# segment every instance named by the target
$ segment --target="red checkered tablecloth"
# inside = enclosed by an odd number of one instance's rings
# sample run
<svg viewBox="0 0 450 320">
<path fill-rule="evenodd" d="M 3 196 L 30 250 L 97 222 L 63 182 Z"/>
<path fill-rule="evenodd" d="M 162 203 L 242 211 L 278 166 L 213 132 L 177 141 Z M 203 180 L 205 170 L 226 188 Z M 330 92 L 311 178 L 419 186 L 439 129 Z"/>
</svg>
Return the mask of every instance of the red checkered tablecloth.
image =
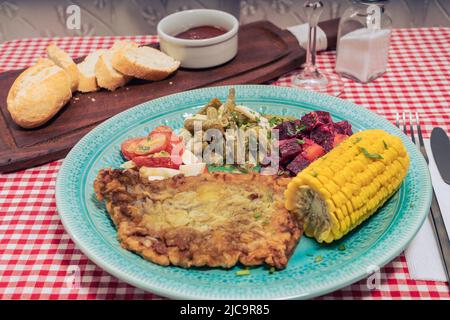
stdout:
<svg viewBox="0 0 450 320">
<path fill-rule="evenodd" d="M 57 161 L 49 164 L 16 173 L 0 175 L 0 299 L 153 299 L 159 297 L 135 288 L 113 277 L 92 263 L 73 243 L 63 228 L 56 210 L 55 197 L 55 180 L 62 161 Z M 348 99 L 393 121 L 396 111 L 417 111 L 421 113 L 426 137 L 433 126 L 441 126 L 450 134 L 450 28 L 423 28 L 419 29 L 397 29 L 393 32 L 388 71 L 384 76 L 369 84 L 364 85 L 345 80 L 346 86 L 341 98 Z M 410 279 L 405 259 L 403 254 L 381 269 L 381 284 L 375 289 L 369 289 L 366 279 L 319 299 L 373 299 L 450 298 L 449 288 L 446 282 L 414 281 Z M 0 46 L 0 71 L 22 68 L 31 64 L 40 56 L 44 55 L 46 46 L 51 42 L 56 43 L 75 57 L 87 54 L 94 49 L 110 47 L 114 41 L 125 37 L 90 37 L 68 38 L 29 39 L 6 42 Z M 334 51 L 319 54 L 318 62 L 322 69 L 332 70 L 335 62 Z M 128 37 L 140 43 L 156 42 L 157 38 L 152 36 Z M 276 80 L 275 85 L 289 85 L 292 79 L 292 73 Z M 74 279 L 79 279 L 79 286 L 71 285 Z"/>
</svg>

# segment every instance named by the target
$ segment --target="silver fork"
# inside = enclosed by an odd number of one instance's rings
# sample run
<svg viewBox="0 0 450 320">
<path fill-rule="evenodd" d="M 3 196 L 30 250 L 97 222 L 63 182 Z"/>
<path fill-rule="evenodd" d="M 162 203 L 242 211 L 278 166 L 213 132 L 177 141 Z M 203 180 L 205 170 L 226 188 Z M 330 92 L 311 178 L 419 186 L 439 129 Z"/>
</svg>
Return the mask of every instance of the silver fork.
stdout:
<svg viewBox="0 0 450 320">
<path fill-rule="evenodd" d="M 450 242 L 448 234 L 446 230 L 441 211 L 433 188 L 432 189 L 432 199 L 430 211 L 430 215 L 437 238 L 441 256 L 447 279 L 450 285 Z M 403 129 L 404 134 L 408 136 L 407 123 L 407 118 L 409 118 L 409 128 L 411 140 L 420 150 L 428 165 L 429 161 L 424 145 L 419 115 L 416 111 L 414 118 L 412 113 L 410 111 L 408 117 L 405 112 L 400 116 L 399 112 L 396 115 L 396 126 Z M 419 143 L 417 146 L 414 129 L 414 121 L 416 126 Z"/>
</svg>

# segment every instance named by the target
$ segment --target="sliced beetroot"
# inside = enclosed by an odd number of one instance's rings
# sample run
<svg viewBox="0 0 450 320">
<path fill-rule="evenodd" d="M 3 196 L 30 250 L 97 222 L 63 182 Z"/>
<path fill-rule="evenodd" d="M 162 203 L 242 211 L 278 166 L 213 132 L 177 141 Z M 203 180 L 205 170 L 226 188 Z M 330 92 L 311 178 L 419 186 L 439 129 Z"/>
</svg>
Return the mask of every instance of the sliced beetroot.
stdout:
<svg viewBox="0 0 450 320">
<path fill-rule="evenodd" d="M 332 119 L 329 113 L 330 112 L 320 111 L 313 111 L 303 116 L 301 119 L 302 124 L 304 124 L 305 128 L 305 130 L 310 131 L 316 127 L 321 125 L 323 124 L 327 124 L 332 123 Z"/>
<path fill-rule="evenodd" d="M 309 113 L 304 115 L 301 119 L 302 124 L 305 126 L 305 130 L 309 131 L 311 130 L 319 124 L 318 119 L 316 112 L 311 112 Z"/>
<path fill-rule="evenodd" d="M 296 138 L 291 138 L 293 139 L 284 140 L 280 141 L 279 154 L 280 152 L 280 163 L 283 165 L 288 163 L 298 154 L 302 151 L 302 147 L 300 143 L 304 141 L 302 141 Z"/>
<path fill-rule="evenodd" d="M 289 121 L 285 121 L 275 127 L 274 126 L 274 130 L 278 130 L 279 140 L 283 140 L 295 137 L 296 135 L 295 126 L 293 122 Z"/>
<path fill-rule="evenodd" d="M 310 136 L 313 141 L 320 145 L 327 151 L 331 150 L 333 146 L 333 144 L 335 133 L 334 127 L 332 123 L 330 124 L 323 124 L 318 126 L 312 130 Z"/>
<path fill-rule="evenodd" d="M 334 123 L 329 112 L 323 111 L 313 111 L 303 116 L 300 120 L 286 121 L 273 128 L 279 130 L 279 138 L 280 166 L 281 170 L 284 170 L 292 175 L 296 175 L 313 161 L 323 155 L 352 134 L 352 128 L 348 121 L 342 121 Z"/>
<path fill-rule="evenodd" d="M 347 135 L 349 136 L 353 134 L 351 125 L 348 121 L 344 120 L 339 122 L 334 123 L 334 128 L 336 132 L 336 133 L 341 134 Z"/>
<path fill-rule="evenodd" d="M 281 148 L 284 144 L 288 143 L 291 139 L 286 139 L 282 140 L 279 140 L 278 143 L 279 148 Z"/>
<path fill-rule="evenodd" d="M 300 120 L 295 120 L 293 121 L 285 121 L 278 125 L 273 128 L 274 130 L 278 130 L 279 138 L 279 140 L 284 140 L 295 137 L 300 136 L 304 127 L 301 122 Z"/>
<path fill-rule="evenodd" d="M 329 112 L 323 111 L 316 111 L 317 116 L 320 123 L 322 124 L 326 124 L 331 123 L 333 122 L 331 116 Z"/>
<path fill-rule="evenodd" d="M 310 162 L 306 159 L 305 159 L 301 153 L 294 158 L 294 160 L 289 163 L 286 168 L 291 174 L 296 175 L 310 164 Z"/>
<path fill-rule="evenodd" d="M 334 137 L 331 138 L 333 139 L 328 139 L 321 145 L 326 152 L 327 152 L 331 151 L 334 147 L 335 145 L 334 141 Z"/>
</svg>

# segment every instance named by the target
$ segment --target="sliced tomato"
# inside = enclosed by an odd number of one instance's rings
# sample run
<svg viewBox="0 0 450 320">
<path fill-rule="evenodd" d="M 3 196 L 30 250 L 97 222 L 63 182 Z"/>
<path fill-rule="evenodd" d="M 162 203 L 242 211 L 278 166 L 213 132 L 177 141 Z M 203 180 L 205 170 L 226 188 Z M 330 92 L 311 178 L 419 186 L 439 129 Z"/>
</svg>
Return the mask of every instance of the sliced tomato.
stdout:
<svg viewBox="0 0 450 320">
<path fill-rule="evenodd" d="M 350 136 L 343 134 L 336 134 L 333 141 L 333 147 L 335 147 L 342 142 L 348 138 Z"/>
<path fill-rule="evenodd" d="M 139 137 L 137 138 L 128 139 L 121 144 L 121 151 L 123 155 L 127 160 L 130 160 L 138 155 L 135 152 L 137 145 L 143 140 L 148 138 Z"/>
<path fill-rule="evenodd" d="M 303 150 L 302 154 L 304 158 L 311 162 L 325 154 L 325 151 L 323 147 L 315 143 L 312 143 L 312 144 L 308 146 Z"/>
<path fill-rule="evenodd" d="M 151 138 L 156 136 L 165 135 L 169 141 L 170 139 L 171 141 L 171 137 L 173 134 L 173 129 L 167 126 L 158 126 L 147 135 Z"/>
<path fill-rule="evenodd" d="M 168 126 L 162 125 L 163 126 L 159 126 L 155 128 L 151 131 L 149 135 L 151 135 L 153 133 L 172 133 L 173 131 L 173 129 L 172 128 Z"/>
<path fill-rule="evenodd" d="M 168 138 L 165 134 L 161 134 L 150 137 L 144 137 L 129 139 L 122 143 L 121 148 L 123 156 L 127 159 L 130 160 L 136 157 L 156 153 L 162 151 L 167 150 L 170 144 L 170 140 Z"/>
<path fill-rule="evenodd" d="M 184 145 L 181 138 L 173 132 L 172 128 L 168 126 L 158 126 L 153 130 L 149 134 L 149 138 L 153 139 L 154 138 L 164 136 L 167 138 L 168 142 L 164 150 L 170 154 L 171 158 L 171 162 L 178 166 L 182 164 L 181 157 L 184 151 Z"/>
<path fill-rule="evenodd" d="M 134 153 L 138 155 L 146 155 L 155 153 L 166 150 L 169 145 L 170 142 L 166 135 L 162 134 L 158 135 L 153 135 L 155 136 L 145 138 L 139 142 L 136 146 Z"/>
<path fill-rule="evenodd" d="M 150 155 L 146 155 L 148 156 L 140 156 L 133 158 L 133 162 L 139 167 L 145 166 L 146 167 L 161 167 L 166 168 L 179 169 L 180 165 L 173 162 L 170 156 L 163 156 L 165 157 Z"/>
</svg>

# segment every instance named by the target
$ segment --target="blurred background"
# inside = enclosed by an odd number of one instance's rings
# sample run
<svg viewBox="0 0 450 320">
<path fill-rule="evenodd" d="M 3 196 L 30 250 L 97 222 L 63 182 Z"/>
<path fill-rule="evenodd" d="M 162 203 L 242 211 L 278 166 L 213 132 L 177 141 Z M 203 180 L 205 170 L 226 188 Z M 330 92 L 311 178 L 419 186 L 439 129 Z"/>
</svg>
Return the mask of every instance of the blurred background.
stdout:
<svg viewBox="0 0 450 320">
<path fill-rule="evenodd" d="M 156 26 L 159 20 L 168 14 L 176 11 L 195 8 L 213 8 L 227 11 L 239 18 L 242 24 L 263 19 L 269 20 L 281 27 L 304 23 L 306 18 L 302 10 L 304 1 L 300 0 L 132 0 L 128 1 L 110 0 L 73 1 L 65 0 L 0 0 L 0 43 L 9 40 L 37 37 L 70 36 L 119 35 L 133 35 L 156 34 Z M 393 20 L 394 28 L 404 28 L 426 26 L 450 26 L 450 0 L 391 0 L 387 6 Z M 349 4 L 350 0 L 324 0 L 326 7 L 322 20 L 338 17 Z M 69 29 L 66 25 L 68 15 L 67 8 L 72 5 L 80 7 L 80 27 L 74 30 Z"/>
</svg>

